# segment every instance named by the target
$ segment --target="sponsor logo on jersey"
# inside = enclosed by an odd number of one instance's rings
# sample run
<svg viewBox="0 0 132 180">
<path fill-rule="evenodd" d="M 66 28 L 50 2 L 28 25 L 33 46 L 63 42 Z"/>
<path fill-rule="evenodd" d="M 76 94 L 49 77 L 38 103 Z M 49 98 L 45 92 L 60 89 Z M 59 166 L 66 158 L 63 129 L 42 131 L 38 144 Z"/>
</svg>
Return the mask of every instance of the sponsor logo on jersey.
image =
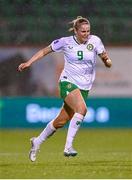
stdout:
<svg viewBox="0 0 132 180">
<path fill-rule="evenodd" d="M 92 51 L 94 46 L 92 44 L 88 44 L 87 47 L 88 50 L 91 51 Z"/>
<path fill-rule="evenodd" d="M 73 46 L 68 46 L 69 49 L 73 49 Z"/>
</svg>

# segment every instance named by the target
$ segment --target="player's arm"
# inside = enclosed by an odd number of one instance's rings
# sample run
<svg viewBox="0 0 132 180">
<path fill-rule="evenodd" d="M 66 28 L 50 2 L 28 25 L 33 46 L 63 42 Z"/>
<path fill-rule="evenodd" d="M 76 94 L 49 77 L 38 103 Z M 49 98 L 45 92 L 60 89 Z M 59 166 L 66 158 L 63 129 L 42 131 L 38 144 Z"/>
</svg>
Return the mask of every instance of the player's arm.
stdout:
<svg viewBox="0 0 132 180">
<path fill-rule="evenodd" d="M 99 54 L 99 56 L 104 63 L 106 67 L 110 68 L 112 66 L 112 62 L 107 53 L 108 52 L 103 51 L 103 53 Z"/>
<path fill-rule="evenodd" d="M 51 47 L 52 46 L 48 46 L 44 48 L 39 51 L 33 56 L 32 57 L 32 58 L 27 61 L 28 62 L 23 63 L 18 66 L 18 70 L 21 71 L 31 66 L 31 64 L 39 60 L 40 59 L 53 51 Z"/>
</svg>

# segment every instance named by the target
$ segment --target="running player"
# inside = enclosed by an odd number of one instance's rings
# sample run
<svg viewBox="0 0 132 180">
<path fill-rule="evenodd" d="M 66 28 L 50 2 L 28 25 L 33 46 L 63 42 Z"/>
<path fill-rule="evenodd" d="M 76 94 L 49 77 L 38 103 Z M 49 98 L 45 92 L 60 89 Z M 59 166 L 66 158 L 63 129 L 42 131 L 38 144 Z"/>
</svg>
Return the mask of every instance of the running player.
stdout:
<svg viewBox="0 0 132 180">
<path fill-rule="evenodd" d="M 38 52 L 30 59 L 26 62 L 19 65 L 18 70 L 21 71 L 31 66 L 31 64 L 37 61 L 48 54 L 52 52 L 63 52 L 64 56 L 65 62 L 64 68 L 61 74 L 59 81 L 60 95 L 64 101 L 60 112 L 56 118 L 49 122 L 45 128 L 38 137 L 31 138 L 31 143 L 32 145 L 29 156 L 31 161 L 36 161 L 36 156 L 41 144 L 49 137 L 54 134 L 58 128 L 62 127 L 70 120 L 64 151 L 64 156 L 77 156 L 77 151 L 73 147 L 73 141 L 77 132 L 78 131 L 87 111 L 87 109 L 85 101 L 88 96 L 89 90 L 91 89 L 93 82 L 95 78 L 95 72 L 96 60 L 97 54 L 101 58 L 106 67 L 111 68 L 112 62 L 109 57 L 100 38 L 94 35 L 90 35 L 90 25 L 89 20 L 80 16 L 71 22 L 73 27 L 68 30 L 74 32 L 74 36 L 65 37 L 55 40 L 48 46 Z"/>
</svg>

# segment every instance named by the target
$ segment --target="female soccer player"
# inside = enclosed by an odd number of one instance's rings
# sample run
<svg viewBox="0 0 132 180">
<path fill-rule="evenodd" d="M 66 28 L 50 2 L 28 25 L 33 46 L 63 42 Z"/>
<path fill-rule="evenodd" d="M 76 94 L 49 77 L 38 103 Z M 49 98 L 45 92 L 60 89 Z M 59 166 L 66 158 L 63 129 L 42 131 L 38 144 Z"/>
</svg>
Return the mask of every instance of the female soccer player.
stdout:
<svg viewBox="0 0 132 180">
<path fill-rule="evenodd" d="M 29 157 L 31 161 L 35 161 L 37 153 L 41 144 L 59 128 L 63 127 L 70 119 L 70 121 L 64 151 L 64 156 L 76 156 L 78 152 L 73 149 L 73 141 L 77 132 L 79 129 L 82 122 L 87 111 L 87 107 L 86 106 L 85 101 L 88 96 L 89 90 L 91 89 L 93 82 L 95 78 L 95 72 L 96 60 L 97 54 L 101 58 L 106 67 L 111 68 L 112 62 L 109 57 L 100 38 L 94 35 L 90 35 L 90 22 L 85 18 L 80 16 L 71 22 L 73 27 L 68 30 L 74 32 L 74 36 L 65 37 L 55 40 L 48 46 L 38 52 L 30 59 L 26 62 L 19 65 L 18 70 L 21 71 L 31 66 L 31 64 L 37 61 L 48 54 L 54 51 L 57 52 L 63 52 L 64 54 L 65 64 L 59 80 L 60 95 L 64 102 L 62 106 L 61 110 L 57 117 L 47 124 L 45 128 L 38 137 L 31 138 L 31 144 L 32 146 L 30 152 Z"/>
</svg>

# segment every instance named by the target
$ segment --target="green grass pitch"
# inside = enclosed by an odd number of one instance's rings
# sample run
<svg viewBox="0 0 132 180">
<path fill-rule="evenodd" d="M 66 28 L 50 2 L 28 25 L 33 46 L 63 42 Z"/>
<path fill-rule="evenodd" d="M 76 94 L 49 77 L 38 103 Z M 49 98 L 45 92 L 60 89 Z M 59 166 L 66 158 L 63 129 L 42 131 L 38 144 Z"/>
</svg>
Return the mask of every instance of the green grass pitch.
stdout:
<svg viewBox="0 0 132 180">
<path fill-rule="evenodd" d="M 88 179 L 99 178 L 104 179 L 114 178 L 127 179 L 132 178 L 132 129 L 81 129 L 78 133 L 75 140 L 74 145 L 75 148 L 78 152 L 78 156 L 70 158 L 63 157 L 63 150 L 65 142 L 66 134 L 66 129 L 59 130 L 54 136 L 50 138 L 41 146 L 41 150 L 36 161 L 32 163 L 28 158 L 28 154 L 30 147 L 29 139 L 33 136 L 37 135 L 42 131 L 39 129 L 17 129 L 15 130 L 0 130 L 0 178 L 13 179 L 41 179 L 74 179 Z"/>
</svg>

